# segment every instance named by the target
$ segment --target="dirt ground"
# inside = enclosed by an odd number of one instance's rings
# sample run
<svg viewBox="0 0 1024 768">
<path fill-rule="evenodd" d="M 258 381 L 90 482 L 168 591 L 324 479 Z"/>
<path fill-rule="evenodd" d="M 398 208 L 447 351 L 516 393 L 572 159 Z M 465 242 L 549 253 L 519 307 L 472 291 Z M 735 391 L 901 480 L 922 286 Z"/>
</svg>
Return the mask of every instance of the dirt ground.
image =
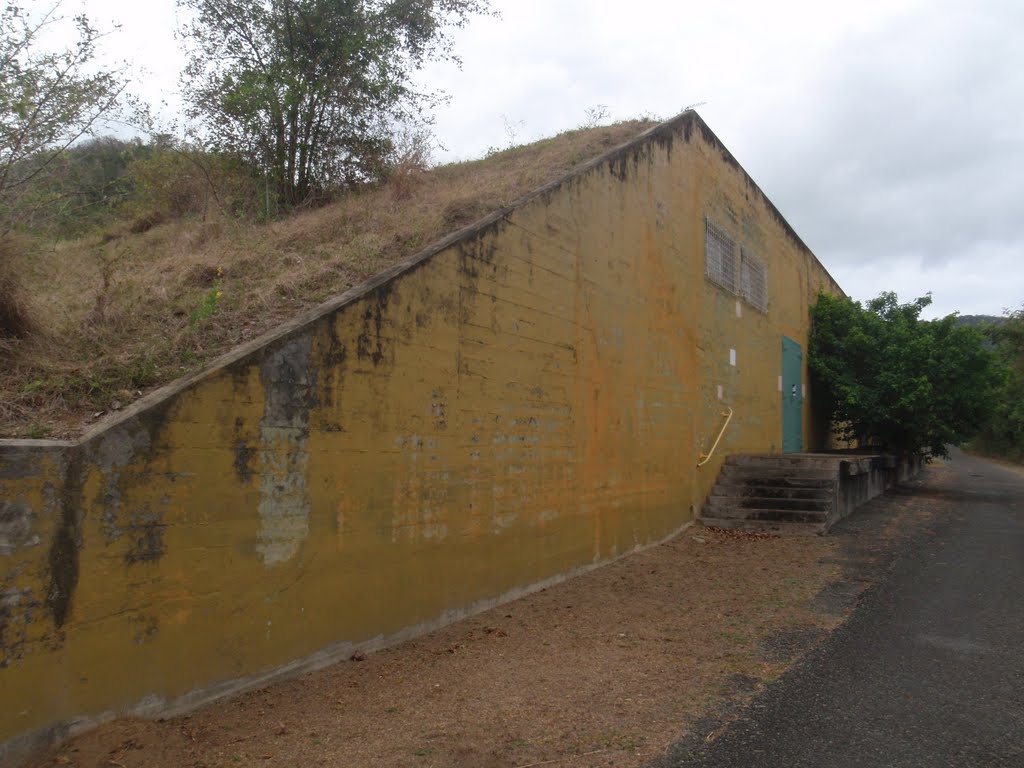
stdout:
<svg viewBox="0 0 1024 768">
<path fill-rule="evenodd" d="M 707 728 L 708 715 L 737 709 L 843 620 L 843 610 L 823 610 L 817 597 L 842 579 L 840 541 L 832 537 L 789 538 L 741 536 L 694 527 L 669 542 L 393 648 L 217 702 L 187 716 L 157 721 L 117 720 L 34 759 L 29 765 L 131 768 L 142 766 L 303 766 L 463 768 L 637 766 L 658 757 L 683 737 L 713 739 L 717 731 L 695 735 L 694 728 Z"/>
</svg>

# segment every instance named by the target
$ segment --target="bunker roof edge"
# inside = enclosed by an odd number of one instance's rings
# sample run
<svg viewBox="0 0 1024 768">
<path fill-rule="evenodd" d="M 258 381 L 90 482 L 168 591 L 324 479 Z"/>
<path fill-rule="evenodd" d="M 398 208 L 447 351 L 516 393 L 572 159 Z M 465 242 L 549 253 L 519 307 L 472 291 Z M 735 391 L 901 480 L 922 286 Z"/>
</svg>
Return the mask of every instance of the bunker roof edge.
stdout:
<svg viewBox="0 0 1024 768">
<path fill-rule="evenodd" d="M 412 271 L 445 249 L 478 235 L 502 221 L 512 212 L 607 163 L 616 161 L 637 148 L 656 140 L 672 140 L 680 129 L 689 140 L 694 128 L 699 129 L 705 141 L 720 150 L 724 159 L 740 171 L 749 185 L 756 190 L 772 215 L 791 239 L 811 257 L 836 288 L 842 291 L 837 282 L 756 183 L 695 110 L 689 109 L 592 159 L 558 179 L 526 194 L 509 205 L 451 233 L 420 251 L 396 263 L 360 284 L 283 323 L 277 327 L 239 346 L 211 361 L 201 369 L 160 387 L 126 408 L 99 421 L 74 440 L 0 439 L 0 449 L 38 451 L 78 448 L 86 445 L 110 430 L 151 410 L 167 404 L 175 396 L 207 378 L 275 343 L 286 340 L 320 319 L 365 296 L 402 275 Z"/>
</svg>

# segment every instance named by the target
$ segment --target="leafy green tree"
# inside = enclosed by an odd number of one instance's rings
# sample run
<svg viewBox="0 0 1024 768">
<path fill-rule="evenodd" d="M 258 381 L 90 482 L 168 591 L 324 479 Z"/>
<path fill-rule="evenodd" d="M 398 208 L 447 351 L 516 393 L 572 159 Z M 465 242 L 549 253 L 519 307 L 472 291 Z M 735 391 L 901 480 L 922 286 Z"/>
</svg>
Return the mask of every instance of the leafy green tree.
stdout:
<svg viewBox="0 0 1024 768">
<path fill-rule="evenodd" d="M 55 156 L 46 149 L 23 161 L 22 171 L 46 163 L 48 167 L 17 193 L 17 226 L 32 233 L 56 238 L 77 236 L 106 223 L 116 216 L 131 192 L 131 184 L 125 172 L 139 153 L 145 152 L 146 146 L 138 139 L 126 141 L 112 137 L 96 137 L 82 140 Z"/>
<path fill-rule="evenodd" d="M 125 85 L 119 73 L 94 67 L 96 48 L 101 35 L 83 14 L 72 18 L 77 30 L 77 42 L 64 50 L 48 51 L 40 48 L 40 39 L 52 25 L 60 23 L 59 1 L 41 15 L 31 15 L 13 1 L 0 9 L 0 350 L 30 333 L 33 326 L 30 309 L 21 291 L 14 260 L 18 246 L 7 236 L 18 221 L 51 201 L 39 197 L 37 183 L 57 168 L 64 151 L 90 131 L 98 119 L 115 105 Z"/>
<path fill-rule="evenodd" d="M 416 90 L 410 78 L 428 59 L 453 58 L 450 30 L 464 26 L 472 15 L 489 12 L 489 0 L 179 0 L 179 4 L 193 13 L 194 21 L 183 30 L 191 46 L 191 55 L 183 79 L 183 90 L 190 104 L 189 116 L 202 124 L 214 148 L 238 153 L 266 171 L 281 204 L 300 205 L 321 190 L 341 187 L 379 176 L 392 147 L 392 129 L 396 120 L 418 114 L 431 99 Z"/>
<path fill-rule="evenodd" d="M 264 213 L 262 180 L 256 177 L 251 167 L 235 154 L 208 152 L 199 147 L 177 141 L 165 134 L 144 146 L 127 169 L 125 177 L 132 190 L 123 209 L 135 218 L 135 227 L 140 228 L 166 220 L 195 216 L 205 220 L 212 211 L 235 218 L 257 218 Z"/>
<path fill-rule="evenodd" d="M 19 199 L 35 180 L 56 169 L 64 151 L 89 132 L 98 120 L 115 106 L 126 84 L 119 72 L 95 68 L 94 61 L 101 34 L 83 14 L 72 19 L 77 31 L 77 40 L 72 46 L 56 51 L 39 50 L 40 38 L 53 25 L 61 22 L 58 3 L 40 16 L 33 16 L 13 2 L 0 10 L 0 205 L 8 223 L 17 213 Z"/>
<path fill-rule="evenodd" d="M 947 445 L 960 443 L 973 435 L 993 412 L 1006 377 L 1006 370 L 979 330 L 958 324 L 954 315 L 935 321 L 921 321 L 920 312 L 932 302 L 929 296 L 901 305 L 894 293 L 885 293 L 863 305 L 850 299 L 822 294 L 812 309 L 812 325 L 808 361 L 816 393 L 840 437 L 898 453 L 917 452 L 929 456 L 947 456 Z"/>
<path fill-rule="evenodd" d="M 1004 388 L 1000 393 L 995 409 L 979 433 L 976 444 L 982 451 L 1018 461 L 1024 460 L 1024 308 L 1009 313 L 997 323 L 991 323 L 985 328 L 985 332 L 997 352 L 1003 360 L 1009 372 Z"/>
</svg>

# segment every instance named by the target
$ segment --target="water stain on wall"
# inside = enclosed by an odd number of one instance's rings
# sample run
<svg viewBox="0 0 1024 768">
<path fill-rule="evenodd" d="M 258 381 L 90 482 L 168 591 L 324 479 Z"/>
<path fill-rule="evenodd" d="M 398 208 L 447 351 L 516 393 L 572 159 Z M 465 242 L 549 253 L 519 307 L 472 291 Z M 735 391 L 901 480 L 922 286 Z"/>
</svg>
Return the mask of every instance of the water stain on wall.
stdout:
<svg viewBox="0 0 1024 768">
<path fill-rule="evenodd" d="M 312 337 L 305 334 L 287 341 L 267 357 L 260 370 L 265 400 L 264 413 L 260 425 L 260 529 L 256 549 L 267 567 L 292 559 L 309 533 L 310 504 L 307 485 L 307 475 L 309 460 L 309 411 L 316 405 L 317 371 L 311 364 Z"/>
<path fill-rule="evenodd" d="M 166 551 L 166 546 L 164 540 L 165 525 L 161 511 L 153 511 L 148 508 L 132 511 L 124 531 L 129 541 L 128 549 L 124 556 L 125 564 L 132 565 L 138 563 L 157 561 Z"/>
<path fill-rule="evenodd" d="M 82 540 L 79 516 L 82 476 L 82 460 L 80 452 L 74 451 L 69 461 L 63 492 L 58 502 L 54 499 L 54 505 L 59 513 L 59 523 L 50 546 L 47 563 L 49 576 L 44 603 L 53 618 L 54 626 L 58 629 L 64 626 L 70 613 L 74 593 L 79 579 L 80 555 Z"/>
</svg>

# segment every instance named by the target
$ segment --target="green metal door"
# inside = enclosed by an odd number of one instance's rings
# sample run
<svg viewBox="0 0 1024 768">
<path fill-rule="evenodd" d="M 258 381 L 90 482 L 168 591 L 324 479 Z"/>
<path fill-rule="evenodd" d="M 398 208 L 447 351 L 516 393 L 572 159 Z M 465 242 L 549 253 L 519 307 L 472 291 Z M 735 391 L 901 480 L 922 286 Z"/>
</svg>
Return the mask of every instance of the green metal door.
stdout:
<svg viewBox="0 0 1024 768">
<path fill-rule="evenodd" d="M 783 335 L 782 340 L 782 453 L 794 453 L 803 451 L 802 430 L 802 405 L 803 401 L 802 378 L 802 350 L 799 343 Z"/>
</svg>

